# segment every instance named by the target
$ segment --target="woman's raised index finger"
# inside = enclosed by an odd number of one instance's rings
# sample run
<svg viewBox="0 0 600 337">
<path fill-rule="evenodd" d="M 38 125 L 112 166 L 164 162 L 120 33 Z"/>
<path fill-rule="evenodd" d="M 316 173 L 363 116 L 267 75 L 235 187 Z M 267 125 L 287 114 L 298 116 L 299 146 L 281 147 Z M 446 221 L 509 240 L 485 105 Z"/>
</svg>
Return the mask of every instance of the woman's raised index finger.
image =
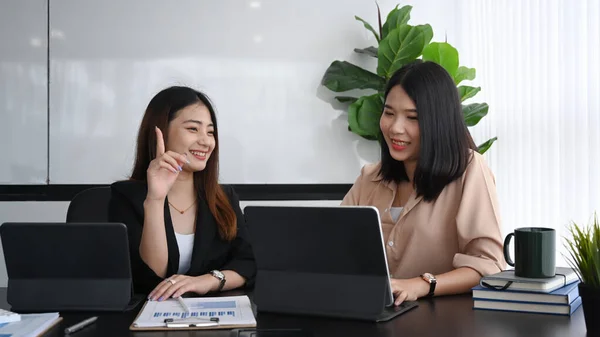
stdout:
<svg viewBox="0 0 600 337">
<path fill-rule="evenodd" d="M 156 156 L 162 156 L 165 152 L 165 148 L 163 136 L 161 130 L 157 127 L 155 127 L 156 133 L 157 144 L 156 145 Z"/>
</svg>

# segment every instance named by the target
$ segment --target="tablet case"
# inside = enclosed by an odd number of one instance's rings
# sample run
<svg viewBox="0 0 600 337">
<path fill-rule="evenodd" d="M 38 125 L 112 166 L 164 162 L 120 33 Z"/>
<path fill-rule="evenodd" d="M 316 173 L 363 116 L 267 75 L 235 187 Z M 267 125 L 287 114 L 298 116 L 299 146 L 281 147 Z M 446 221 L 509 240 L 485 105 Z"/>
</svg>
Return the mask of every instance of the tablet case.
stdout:
<svg viewBox="0 0 600 337">
<path fill-rule="evenodd" d="M 125 311 L 132 296 L 132 281 L 130 268 L 127 230 L 125 225 L 117 223 L 4 223 L 0 228 L 0 232 L 6 263 L 8 278 L 7 300 L 13 311 L 28 312 L 73 311 Z"/>
</svg>

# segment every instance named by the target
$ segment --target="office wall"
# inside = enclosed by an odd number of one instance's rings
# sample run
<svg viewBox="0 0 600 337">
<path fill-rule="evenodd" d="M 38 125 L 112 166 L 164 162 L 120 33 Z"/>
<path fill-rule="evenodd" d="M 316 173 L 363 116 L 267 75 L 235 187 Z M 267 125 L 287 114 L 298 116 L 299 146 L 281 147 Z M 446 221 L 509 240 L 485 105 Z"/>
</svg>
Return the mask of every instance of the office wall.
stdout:
<svg viewBox="0 0 600 337">
<path fill-rule="evenodd" d="M 47 87 L 47 0 L 3 0 L 0 4 L 0 150 L 0 184 L 42 184 L 46 182 L 48 161 L 47 152 Z"/>
<path fill-rule="evenodd" d="M 48 23 L 45 10 L 48 1 L 26 2 L 12 0 L 2 3 L 2 43 L 10 46 L 2 49 L 2 74 L 11 88 L 1 91 L 0 115 L 14 115 L 3 127 L 2 137 L 19 136 L 22 144 L 8 149 L 18 160 L 0 164 L 0 183 L 9 184 L 43 183 L 46 178 L 53 184 L 102 184 L 125 178 L 131 169 L 137 129 L 146 105 L 155 93 L 169 85 L 188 85 L 206 92 L 216 104 L 221 138 L 221 176 L 224 183 L 352 183 L 361 165 L 378 160 L 377 144 L 348 132 L 344 108 L 333 102 L 333 94 L 319 85 L 322 75 L 332 60 L 341 59 L 375 69 L 374 59 L 353 52 L 354 48 L 376 45 L 375 39 L 353 16 L 358 15 L 377 25 L 375 2 L 362 0 L 250 1 L 234 0 L 212 1 L 182 0 L 175 3 L 161 0 L 93 1 L 54 0 L 50 2 Z M 434 28 L 434 40 L 443 41 L 447 36 L 456 43 L 460 38 L 455 30 L 460 14 L 454 10 L 454 1 L 423 0 L 401 2 L 414 5 L 411 23 L 430 23 Z M 378 1 L 384 14 L 392 9 L 398 1 Z M 50 73 L 48 86 L 45 65 L 48 60 Z"/>
</svg>

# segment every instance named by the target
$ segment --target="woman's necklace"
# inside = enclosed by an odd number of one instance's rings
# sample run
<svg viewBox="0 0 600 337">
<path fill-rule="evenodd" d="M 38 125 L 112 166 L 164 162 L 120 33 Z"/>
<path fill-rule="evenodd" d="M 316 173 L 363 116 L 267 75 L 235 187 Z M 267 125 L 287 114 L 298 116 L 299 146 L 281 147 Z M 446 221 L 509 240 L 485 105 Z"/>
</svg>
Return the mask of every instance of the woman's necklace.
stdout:
<svg viewBox="0 0 600 337">
<path fill-rule="evenodd" d="M 196 204 L 197 199 L 195 199 L 193 203 L 190 206 L 183 210 L 181 210 L 174 206 L 170 201 L 168 202 L 171 207 L 172 207 L 181 214 L 183 214 L 193 206 Z"/>
</svg>

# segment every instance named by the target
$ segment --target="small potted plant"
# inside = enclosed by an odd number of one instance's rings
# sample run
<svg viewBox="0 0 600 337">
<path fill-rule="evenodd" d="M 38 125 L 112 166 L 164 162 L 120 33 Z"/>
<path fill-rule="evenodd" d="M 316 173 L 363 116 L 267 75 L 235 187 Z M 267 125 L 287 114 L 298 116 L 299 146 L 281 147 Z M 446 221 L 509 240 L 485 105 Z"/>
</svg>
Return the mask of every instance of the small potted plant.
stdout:
<svg viewBox="0 0 600 337">
<path fill-rule="evenodd" d="M 585 227 L 581 227 L 574 223 L 568 228 L 573 237 L 566 240 L 566 247 L 570 255 L 570 260 L 569 262 L 578 275 L 581 282 L 578 286 L 584 312 L 584 316 L 588 335 L 600 335 L 600 229 L 600 225 L 597 215 L 594 215 L 593 223 L 589 226 Z"/>
</svg>

